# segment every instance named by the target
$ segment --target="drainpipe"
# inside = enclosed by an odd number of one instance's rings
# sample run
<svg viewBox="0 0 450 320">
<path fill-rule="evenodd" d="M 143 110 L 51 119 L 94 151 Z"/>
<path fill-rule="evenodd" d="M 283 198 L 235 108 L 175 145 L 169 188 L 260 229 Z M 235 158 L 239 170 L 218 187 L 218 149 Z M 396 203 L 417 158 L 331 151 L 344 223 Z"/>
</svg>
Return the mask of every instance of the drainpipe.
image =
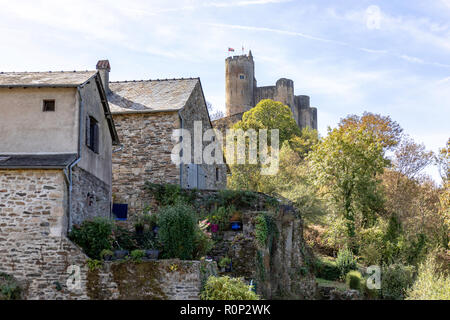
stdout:
<svg viewBox="0 0 450 320">
<path fill-rule="evenodd" d="M 184 163 L 180 162 L 180 188 L 184 187 L 183 186 L 183 164 Z M 180 126 L 182 130 L 184 128 L 184 124 L 183 119 L 181 115 L 181 114 L 180 110 L 178 113 L 180 120 Z M 181 152 L 184 152 L 184 150 L 182 149 L 183 151 Z"/>
<path fill-rule="evenodd" d="M 72 177 L 73 167 L 78 164 L 81 160 L 82 140 L 82 135 L 83 125 L 84 121 L 82 120 L 83 112 L 83 104 L 80 89 L 78 86 L 77 91 L 79 99 L 79 124 L 78 147 L 78 154 L 76 159 L 66 168 L 65 172 L 66 178 L 68 181 L 69 186 L 68 203 L 68 223 L 67 232 L 69 232 L 71 227 L 72 221 L 72 207 L 71 209 L 72 199 L 73 181 Z M 68 168 L 68 172 L 66 171 Z"/>
</svg>

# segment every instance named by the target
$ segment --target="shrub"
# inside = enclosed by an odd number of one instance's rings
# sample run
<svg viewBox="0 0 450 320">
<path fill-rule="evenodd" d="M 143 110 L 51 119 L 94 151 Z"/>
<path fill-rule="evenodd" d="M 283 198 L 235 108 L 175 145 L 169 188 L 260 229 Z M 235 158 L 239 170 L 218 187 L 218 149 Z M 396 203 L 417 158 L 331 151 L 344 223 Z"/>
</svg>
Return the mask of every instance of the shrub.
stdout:
<svg viewBox="0 0 450 320">
<path fill-rule="evenodd" d="M 356 290 L 360 290 L 363 288 L 364 284 L 364 280 L 360 272 L 359 271 L 351 270 L 353 271 L 349 271 L 346 275 L 346 283 L 349 287 L 351 289 Z"/>
<path fill-rule="evenodd" d="M 341 278 L 344 278 L 347 273 L 352 270 L 356 270 L 357 268 L 357 262 L 350 249 L 345 248 L 340 250 L 339 251 L 337 255 L 336 262 L 337 269 L 338 268 L 339 269 Z"/>
<path fill-rule="evenodd" d="M 450 300 L 450 275 L 438 270 L 442 267 L 438 265 L 435 254 L 431 253 L 424 262 L 419 267 L 417 280 L 414 283 L 411 288 L 407 290 L 407 300 Z"/>
<path fill-rule="evenodd" d="M 221 277 L 210 276 L 207 281 L 201 295 L 201 300 L 259 300 L 259 296 L 252 291 L 252 286 L 246 285 L 241 278 L 232 278 L 227 276 Z"/>
<path fill-rule="evenodd" d="M 112 234 L 114 226 L 110 220 L 103 218 L 95 218 L 92 220 L 86 220 L 79 226 L 75 226 L 69 234 L 69 238 L 78 245 L 83 248 L 84 252 L 91 258 L 100 259 L 100 253 L 104 250 L 112 250 L 113 237 Z"/>
<path fill-rule="evenodd" d="M 134 233 L 124 228 L 116 225 L 113 231 L 113 236 L 114 240 L 113 242 L 114 248 L 122 250 L 126 250 L 130 251 L 134 250 L 138 248 L 138 244 Z"/>
<path fill-rule="evenodd" d="M 228 230 L 230 224 L 231 214 L 234 210 L 234 207 L 226 207 L 222 206 L 220 207 L 219 207 L 215 210 L 209 215 L 208 219 L 210 222 L 218 225 L 220 230 L 223 231 Z"/>
<path fill-rule="evenodd" d="M 229 266 L 231 262 L 231 259 L 229 257 L 226 257 L 222 258 L 218 264 L 219 267 L 221 268 L 225 268 Z"/>
<path fill-rule="evenodd" d="M 157 184 L 146 182 L 145 187 L 148 190 L 152 193 L 158 203 L 162 206 L 174 205 L 178 202 L 182 202 L 188 204 L 192 204 L 194 200 L 195 196 L 195 190 L 190 190 L 182 189 L 179 185 L 173 184 Z"/>
<path fill-rule="evenodd" d="M 160 240 L 163 244 L 163 254 L 165 258 L 178 258 L 184 260 L 189 260 L 193 258 L 194 254 L 196 238 L 198 234 L 198 227 L 195 216 L 195 212 L 191 207 L 178 203 L 174 205 L 165 207 L 160 210 L 158 219 L 160 228 L 158 234 Z"/>
<path fill-rule="evenodd" d="M 315 275 L 317 278 L 321 278 L 327 280 L 333 281 L 338 280 L 341 274 L 340 269 L 337 267 L 336 262 L 328 258 L 325 258 L 321 259 L 317 259 L 315 263 Z"/>
<path fill-rule="evenodd" d="M 414 278 L 414 267 L 410 266 L 406 266 L 401 264 L 391 264 L 393 265 L 384 266 L 382 267 L 381 280 L 381 293 L 384 299 L 395 300 L 400 300 L 404 299 L 407 289 L 413 284 Z"/>
<path fill-rule="evenodd" d="M 143 250 L 136 249 L 138 250 L 133 250 L 130 254 L 131 258 L 135 261 L 139 261 L 143 258 L 145 257 L 145 251 Z"/>
<path fill-rule="evenodd" d="M 101 251 L 100 256 L 103 260 L 104 259 L 109 256 L 112 257 L 114 255 L 113 251 L 106 249 L 105 249 Z"/>
<path fill-rule="evenodd" d="M 0 300 L 17 300 L 21 299 L 21 294 L 22 290 L 17 281 L 11 276 L 7 274 L 0 272 Z"/>
<path fill-rule="evenodd" d="M 208 234 L 203 231 L 199 229 L 198 229 L 195 234 L 195 242 L 194 257 L 196 258 L 200 258 L 204 256 L 209 253 L 214 246 L 214 242 L 213 241 Z"/>
</svg>

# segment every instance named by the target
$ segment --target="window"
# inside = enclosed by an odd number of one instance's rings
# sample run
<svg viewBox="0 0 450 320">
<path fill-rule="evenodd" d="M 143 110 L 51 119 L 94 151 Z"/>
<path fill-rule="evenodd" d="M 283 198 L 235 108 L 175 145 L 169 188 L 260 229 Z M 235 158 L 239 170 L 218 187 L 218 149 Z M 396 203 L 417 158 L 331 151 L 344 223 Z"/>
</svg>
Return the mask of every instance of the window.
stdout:
<svg viewBox="0 0 450 320">
<path fill-rule="evenodd" d="M 219 181 L 219 168 L 216 167 L 216 181 Z"/>
<path fill-rule="evenodd" d="M 54 112 L 55 110 L 55 100 L 44 100 L 43 103 L 43 112 Z"/>
<path fill-rule="evenodd" d="M 245 79 L 245 75 L 244 74 L 240 74 L 239 77 L 241 80 Z"/>
<path fill-rule="evenodd" d="M 97 153 L 99 153 L 99 128 L 98 121 L 94 118 L 89 116 L 87 117 L 86 132 L 86 144 L 88 148 Z"/>
</svg>

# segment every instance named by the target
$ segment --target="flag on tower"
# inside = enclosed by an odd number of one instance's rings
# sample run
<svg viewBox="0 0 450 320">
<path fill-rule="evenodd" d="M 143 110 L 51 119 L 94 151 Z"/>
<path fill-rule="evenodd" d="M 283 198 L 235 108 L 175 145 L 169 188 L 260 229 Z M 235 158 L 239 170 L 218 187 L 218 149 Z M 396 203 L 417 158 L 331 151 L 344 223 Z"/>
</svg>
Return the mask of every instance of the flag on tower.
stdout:
<svg viewBox="0 0 450 320">
<path fill-rule="evenodd" d="M 233 52 L 236 51 L 232 48 L 228 48 L 228 52 Z"/>
</svg>

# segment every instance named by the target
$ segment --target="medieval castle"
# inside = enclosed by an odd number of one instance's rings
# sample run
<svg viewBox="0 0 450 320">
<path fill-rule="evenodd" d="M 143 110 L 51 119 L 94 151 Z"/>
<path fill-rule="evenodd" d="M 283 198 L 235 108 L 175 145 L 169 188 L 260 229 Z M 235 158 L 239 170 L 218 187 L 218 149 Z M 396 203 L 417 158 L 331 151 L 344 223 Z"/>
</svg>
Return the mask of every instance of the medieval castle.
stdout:
<svg viewBox="0 0 450 320">
<path fill-rule="evenodd" d="M 305 95 L 294 95 L 294 84 L 292 80 L 284 78 L 279 79 L 274 86 L 268 86 L 258 87 L 255 75 L 255 66 L 251 50 L 248 55 L 243 55 L 228 57 L 225 61 L 226 71 L 225 75 L 226 81 L 226 116 L 235 120 L 240 120 L 243 113 L 251 109 L 260 101 L 264 99 L 270 99 L 281 102 L 290 107 L 297 123 L 300 128 L 309 127 L 317 130 L 317 109 L 310 106 L 310 97 Z"/>
</svg>

